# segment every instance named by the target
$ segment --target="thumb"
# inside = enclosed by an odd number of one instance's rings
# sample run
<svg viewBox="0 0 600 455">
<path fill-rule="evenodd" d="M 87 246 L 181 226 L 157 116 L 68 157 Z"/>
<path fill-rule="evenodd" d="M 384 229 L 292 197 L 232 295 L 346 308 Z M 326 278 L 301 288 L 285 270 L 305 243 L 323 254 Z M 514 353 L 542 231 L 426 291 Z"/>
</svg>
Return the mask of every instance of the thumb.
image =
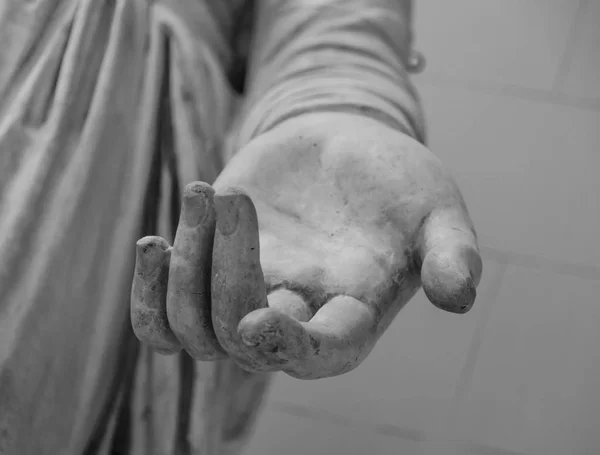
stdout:
<svg viewBox="0 0 600 455">
<path fill-rule="evenodd" d="M 421 276 L 424 291 L 429 300 L 437 307 L 446 311 L 454 313 L 467 313 L 473 305 L 476 295 L 476 288 L 480 281 L 482 273 L 482 261 L 478 250 L 476 234 L 468 214 L 464 208 L 460 207 L 446 207 L 435 209 L 425 221 L 421 229 L 420 236 L 421 240 L 420 253 L 422 263 Z"/>
</svg>

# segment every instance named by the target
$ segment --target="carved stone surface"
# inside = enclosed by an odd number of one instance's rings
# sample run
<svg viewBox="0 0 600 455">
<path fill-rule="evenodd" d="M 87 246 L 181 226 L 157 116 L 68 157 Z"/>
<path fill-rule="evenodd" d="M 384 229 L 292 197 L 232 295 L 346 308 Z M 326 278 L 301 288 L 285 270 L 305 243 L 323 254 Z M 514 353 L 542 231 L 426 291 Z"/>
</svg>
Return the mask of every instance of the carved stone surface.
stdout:
<svg viewBox="0 0 600 455">
<path fill-rule="evenodd" d="M 238 454 L 249 438 L 275 370 L 306 380 L 335 376 L 356 368 L 422 283 L 433 304 L 460 314 L 471 307 L 482 270 L 475 235 L 458 188 L 426 147 L 423 114 L 407 73 L 420 65 L 411 57 L 410 0 L 264 0 L 257 7 L 245 98 L 240 101 L 226 78 L 237 71 L 231 39 L 250 35 L 235 29 L 243 0 L 45 0 L 34 2 L 7 0 L 0 7 L 0 189 L 0 454 Z"/>
<path fill-rule="evenodd" d="M 223 72 L 232 56 L 226 41 L 228 23 L 213 18 L 229 17 L 235 2 L 223 1 L 209 6 L 195 0 L 149 2 L 145 0 L 44 0 L 35 2 L 7 0 L 0 7 L 0 248 L 0 453 L 11 455 L 93 453 L 131 446 L 148 455 L 149 435 L 167 445 L 174 441 L 175 428 L 185 428 L 179 416 L 180 401 L 193 392 L 194 375 L 188 376 L 191 361 L 179 360 L 184 356 L 164 357 L 139 350 L 128 317 L 137 239 L 155 233 L 171 240 L 178 218 L 181 183 L 200 179 L 211 183 L 223 167 L 218 147 L 228 126 L 233 95 Z"/>
</svg>

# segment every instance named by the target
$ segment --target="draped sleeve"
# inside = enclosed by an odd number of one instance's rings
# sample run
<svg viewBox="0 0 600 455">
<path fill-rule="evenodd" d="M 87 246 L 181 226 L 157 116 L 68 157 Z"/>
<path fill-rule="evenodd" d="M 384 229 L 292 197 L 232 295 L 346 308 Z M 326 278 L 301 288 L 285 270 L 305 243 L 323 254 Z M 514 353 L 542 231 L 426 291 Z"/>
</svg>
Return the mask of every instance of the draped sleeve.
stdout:
<svg viewBox="0 0 600 455">
<path fill-rule="evenodd" d="M 239 122 L 239 142 L 244 143 L 290 118 L 310 112 L 337 112 L 353 113 L 374 118 L 422 142 L 426 141 L 425 122 L 419 99 L 409 76 L 414 69 L 414 58 L 412 20 L 412 0 L 263 0 L 258 3 L 257 21 L 248 70 L 248 97 L 244 112 Z"/>
</svg>

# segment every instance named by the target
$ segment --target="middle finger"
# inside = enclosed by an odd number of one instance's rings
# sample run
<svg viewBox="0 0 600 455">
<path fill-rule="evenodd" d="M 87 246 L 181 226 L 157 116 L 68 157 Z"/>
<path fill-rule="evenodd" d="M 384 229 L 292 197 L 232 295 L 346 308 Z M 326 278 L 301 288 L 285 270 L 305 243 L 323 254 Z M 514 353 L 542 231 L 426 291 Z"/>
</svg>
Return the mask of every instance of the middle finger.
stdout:
<svg viewBox="0 0 600 455">
<path fill-rule="evenodd" d="M 215 214 L 213 201 L 214 191 L 210 185 L 202 182 L 195 182 L 186 186 L 183 197 L 181 215 L 171 255 L 167 301 L 167 313 L 170 326 L 184 348 L 194 359 L 206 361 L 225 358 L 226 354 L 217 339 L 212 324 L 210 287 L 212 254 L 215 223 Z"/>
<path fill-rule="evenodd" d="M 275 371 L 281 368 L 267 360 L 263 354 L 243 344 L 238 331 L 238 324 L 247 314 L 267 306 L 266 287 L 260 261 L 258 223 L 256 210 L 250 197 L 240 189 L 228 189 L 222 194 L 217 194 L 214 199 L 217 218 L 213 251 L 212 274 L 212 309 L 213 325 L 219 342 L 231 357 L 242 367 L 250 371 Z"/>
</svg>

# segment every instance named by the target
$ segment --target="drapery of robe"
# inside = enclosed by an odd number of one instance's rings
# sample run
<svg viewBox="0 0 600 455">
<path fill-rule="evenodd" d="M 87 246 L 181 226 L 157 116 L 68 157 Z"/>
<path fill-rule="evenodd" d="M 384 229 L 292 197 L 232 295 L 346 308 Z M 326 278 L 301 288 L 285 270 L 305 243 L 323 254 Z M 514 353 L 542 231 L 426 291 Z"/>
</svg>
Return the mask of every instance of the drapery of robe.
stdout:
<svg viewBox="0 0 600 455">
<path fill-rule="evenodd" d="M 0 265 L 0 453 L 8 455 L 106 453 L 185 453 L 187 442 L 201 447 L 202 426 L 211 423 L 178 411 L 178 407 L 201 410 L 212 403 L 204 399 L 203 382 L 213 383 L 209 391 L 235 390 L 235 382 L 244 379 L 255 389 L 263 387 L 264 379 L 256 381 L 226 361 L 218 366 L 193 362 L 185 355 L 165 357 L 146 352 L 133 338 L 129 320 L 129 295 L 133 270 L 135 241 L 145 234 L 161 234 L 171 241 L 181 185 L 194 180 L 213 181 L 223 165 L 220 150 L 235 98 L 225 74 L 232 63 L 230 40 L 240 1 L 156 0 L 7 0 L 0 3 Z"/>
<path fill-rule="evenodd" d="M 375 26 L 342 1 L 293 0 L 261 1 L 263 33 L 256 38 L 258 50 L 249 102 L 243 112 L 244 122 L 231 122 L 237 100 L 226 77 L 235 64 L 230 41 L 239 25 L 232 22 L 249 0 L 3 0 L 0 9 L 0 455 L 237 453 L 249 435 L 271 376 L 246 373 L 227 360 L 212 364 L 192 361 L 186 354 L 164 357 L 142 349 L 132 335 L 129 319 L 129 298 L 136 240 L 147 234 L 160 234 L 172 243 L 178 212 L 178 200 L 182 185 L 193 180 L 213 181 L 230 155 L 241 144 L 290 115 L 317 110 L 361 109 L 418 138 L 424 133 L 413 90 L 405 81 L 402 59 L 409 44 L 405 11 L 395 5 L 408 4 L 409 0 L 364 0 L 363 5 L 382 5 L 376 15 L 388 29 L 379 38 L 368 28 Z M 324 65 L 336 60 L 338 64 L 331 74 Z M 236 130 L 228 142 L 224 140 L 229 128 Z M 318 19 L 324 11 L 331 16 L 325 21 Z M 304 8 L 313 1 L 317 12 Z M 342 96 L 331 90 L 341 85 Z"/>
</svg>

